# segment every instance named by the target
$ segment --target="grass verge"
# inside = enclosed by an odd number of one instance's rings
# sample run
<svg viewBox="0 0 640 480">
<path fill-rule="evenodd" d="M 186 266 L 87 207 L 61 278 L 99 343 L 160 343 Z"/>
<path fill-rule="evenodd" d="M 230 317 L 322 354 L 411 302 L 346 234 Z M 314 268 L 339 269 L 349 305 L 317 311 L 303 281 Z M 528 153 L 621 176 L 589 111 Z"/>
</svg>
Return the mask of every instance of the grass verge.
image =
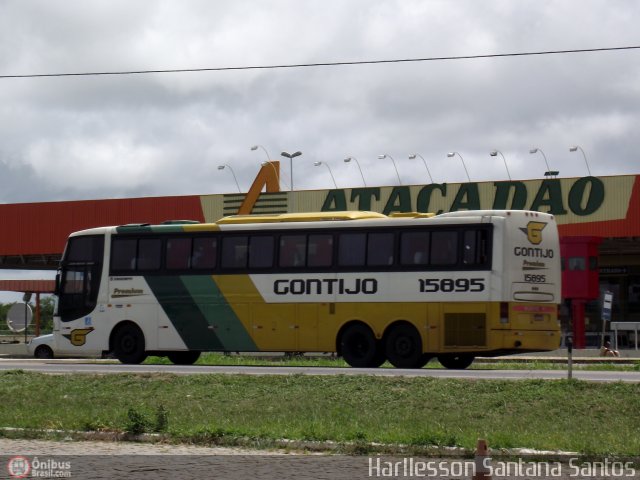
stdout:
<svg viewBox="0 0 640 480">
<path fill-rule="evenodd" d="M 266 356 L 242 355 L 226 355 L 219 353 L 207 353 L 201 355 L 196 364 L 201 365 L 240 366 L 272 366 L 350 368 L 341 357 L 321 356 L 286 356 L 282 355 Z M 556 363 L 542 360 L 518 359 L 513 358 L 506 361 L 498 361 L 484 362 L 479 358 L 471 365 L 470 369 L 495 370 L 567 370 L 566 362 Z M 591 364 L 574 363 L 573 368 L 578 370 L 640 371 L 640 361 L 629 364 L 622 364 L 614 362 L 599 362 Z M 152 356 L 145 360 L 144 364 L 171 364 L 168 358 Z M 432 359 L 425 368 L 441 369 L 443 368 L 437 360 Z M 381 368 L 393 368 L 389 363 L 385 362 Z"/>
<path fill-rule="evenodd" d="M 424 378 L 388 378 L 349 376 L 275 376 L 207 375 L 181 376 L 165 374 L 56 376 L 18 371 L 0 373 L 0 395 L 3 401 L 0 411 L 0 426 L 41 429 L 129 432 L 163 432 L 172 441 L 230 445 L 243 439 L 265 446 L 280 439 L 334 442 L 359 445 L 359 452 L 365 452 L 368 444 L 406 445 L 418 449 L 433 446 L 456 446 L 472 449 L 478 437 L 487 438 L 492 448 L 526 448 L 573 451 L 591 455 L 636 455 L 640 448 L 640 384 L 604 384 L 575 381 L 478 381 Z"/>
</svg>

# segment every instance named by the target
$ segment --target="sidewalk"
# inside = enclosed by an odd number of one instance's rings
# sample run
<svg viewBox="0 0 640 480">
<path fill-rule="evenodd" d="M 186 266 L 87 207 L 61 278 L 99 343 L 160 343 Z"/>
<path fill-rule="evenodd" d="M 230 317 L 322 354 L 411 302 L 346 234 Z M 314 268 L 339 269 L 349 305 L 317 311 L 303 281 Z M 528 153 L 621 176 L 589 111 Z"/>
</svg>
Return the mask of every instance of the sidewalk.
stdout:
<svg viewBox="0 0 640 480">
<path fill-rule="evenodd" d="M 573 349 L 573 361 L 576 363 L 632 363 L 636 361 L 640 361 L 640 350 L 630 349 L 619 349 L 620 357 L 599 357 L 600 350 L 596 348 L 588 348 L 586 349 Z M 493 362 L 516 361 L 562 362 L 567 362 L 568 350 L 564 348 L 547 352 L 524 353 L 497 357 L 479 357 L 476 361 L 488 363 Z M 25 342 L 19 343 L 0 343 L 0 358 L 29 358 Z M 256 355 L 254 352 L 249 355 Z"/>
<path fill-rule="evenodd" d="M 640 360 L 640 350 L 630 349 L 619 349 L 620 357 L 601 357 L 599 348 L 574 349 L 572 353 L 573 363 L 632 363 Z M 545 352 L 538 352 L 518 354 L 502 357 L 498 357 L 481 360 L 493 361 L 508 360 L 531 361 L 561 361 L 566 362 L 568 357 L 568 352 L 566 348 L 562 348 L 553 351 Z"/>
</svg>

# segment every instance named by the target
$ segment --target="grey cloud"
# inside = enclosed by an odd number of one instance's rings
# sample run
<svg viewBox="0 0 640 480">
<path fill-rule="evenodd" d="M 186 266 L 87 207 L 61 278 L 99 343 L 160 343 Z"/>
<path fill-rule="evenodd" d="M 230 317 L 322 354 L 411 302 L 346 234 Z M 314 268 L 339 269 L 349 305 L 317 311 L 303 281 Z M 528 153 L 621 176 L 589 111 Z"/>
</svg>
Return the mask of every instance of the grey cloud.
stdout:
<svg viewBox="0 0 640 480">
<path fill-rule="evenodd" d="M 355 166 L 341 162 L 349 154 L 359 159 L 369 184 L 397 182 L 392 166 L 376 158 L 380 152 L 394 155 L 404 182 L 426 182 L 426 170 L 408 159 L 408 153 L 420 153 L 428 162 L 436 181 L 458 181 L 466 178 L 460 164 L 445 157 L 448 150 L 462 152 L 473 179 L 505 178 L 504 164 L 487 155 L 493 147 L 502 150 L 516 179 L 541 175 L 542 160 L 528 154 L 530 146 L 539 146 L 565 175 L 584 175 L 581 158 L 568 151 L 570 144 L 582 144 L 598 174 L 637 173 L 638 140 L 632 129 L 639 121 L 640 86 L 639 51 L 483 60 L 231 72 L 0 80 L 0 184 L 3 202 L 224 192 L 236 190 L 229 172 L 216 170 L 218 165 L 231 164 L 243 189 L 248 187 L 264 159 L 264 152 L 248 150 L 256 142 L 265 146 L 275 160 L 282 150 L 303 150 L 295 165 L 298 188 L 328 188 L 332 182 L 326 170 L 313 167 L 313 161 L 329 162 L 340 185 L 358 185 L 362 182 Z M 282 64 L 337 60 L 365 60 L 627 45 L 638 43 L 636 29 L 640 7 L 621 1 L 457 1 L 308 1 L 279 0 L 266 5 L 260 1 L 136 2 L 113 1 L 7 2 L 0 5 L 0 53 L 3 74 Z M 288 178 L 288 162 L 282 163 L 283 177 Z"/>
</svg>

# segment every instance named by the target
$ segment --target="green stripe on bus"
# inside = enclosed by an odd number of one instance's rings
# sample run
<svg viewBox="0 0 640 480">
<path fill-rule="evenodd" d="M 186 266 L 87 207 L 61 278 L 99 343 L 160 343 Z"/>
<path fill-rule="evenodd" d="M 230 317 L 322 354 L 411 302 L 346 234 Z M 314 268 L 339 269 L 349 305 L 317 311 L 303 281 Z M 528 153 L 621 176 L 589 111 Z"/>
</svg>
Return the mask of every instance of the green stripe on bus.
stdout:
<svg viewBox="0 0 640 480">
<path fill-rule="evenodd" d="M 189 349 L 196 350 L 229 351 L 253 351 L 257 349 L 255 344 L 223 296 L 212 277 L 208 276 L 184 276 L 180 277 L 160 276 L 148 276 L 146 280 L 164 311 Z"/>
<path fill-rule="evenodd" d="M 258 351 L 256 345 L 242 323 L 226 300 L 212 276 L 183 276 L 181 279 L 210 326 L 213 326 L 217 336 L 227 351 Z"/>
<path fill-rule="evenodd" d="M 224 350 L 222 343 L 210 326 L 207 320 L 183 283 L 179 276 L 149 276 L 145 278 L 163 310 L 188 348 L 192 350 Z"/>
</svg>

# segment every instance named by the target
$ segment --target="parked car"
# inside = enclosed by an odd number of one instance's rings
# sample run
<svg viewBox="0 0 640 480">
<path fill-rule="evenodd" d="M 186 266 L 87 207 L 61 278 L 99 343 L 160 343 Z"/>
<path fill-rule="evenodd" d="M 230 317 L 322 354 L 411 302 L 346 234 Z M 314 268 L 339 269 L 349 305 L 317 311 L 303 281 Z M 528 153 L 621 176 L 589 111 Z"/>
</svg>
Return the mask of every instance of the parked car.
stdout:
<svg viewBox="0 0 640 480">
<path fill-rule="evenodd" d="M 81 355 L 68 353 L 64 354 L 59 352 L 54 351 L 53 344 L 53 334 L 45 334 L 31 339 L 27 346 L 27 350 L 29 355 L 35 358 L 45 359 L 49 359 L 61 357 L 72 358 L 94 358 L 101 356 L 97 353 L 93 354 L 85 353 Z"/>
<path fill-rule="evenodd" d="M 27 348 L 29 355 L 35 358 L 48 359 L 54 358 L 53 343 L 53 334 L 48 334 L 33 338 L 28 342 Z"/>
</svg>

